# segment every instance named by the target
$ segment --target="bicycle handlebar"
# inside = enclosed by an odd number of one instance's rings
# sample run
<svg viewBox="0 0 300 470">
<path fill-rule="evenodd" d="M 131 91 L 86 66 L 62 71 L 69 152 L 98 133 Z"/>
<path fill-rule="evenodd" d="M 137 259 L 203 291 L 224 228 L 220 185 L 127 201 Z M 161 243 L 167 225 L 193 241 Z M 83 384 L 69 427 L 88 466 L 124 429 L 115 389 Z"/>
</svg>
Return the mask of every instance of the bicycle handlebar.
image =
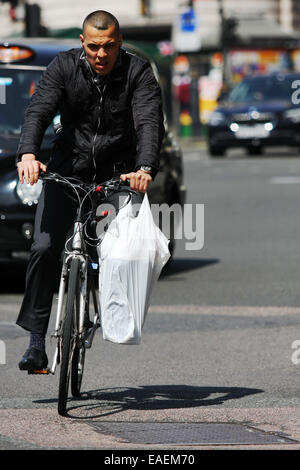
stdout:
<svg viewBox="0 0 300 470">
<path fill-rule="evenodd" d="M 39 174 L 39 179 L 59 183 L 65 186 L 72 189 L 77 192 L 77 189 L 81 189 L 87 194 L 97 193 L 99 195 L 107 196 L 107 192 L 117 192 L 125 190 L 132 193 L 137 194 L 136 192 L 130 188 L 130 184 L 127 179 L 124 183 L 120 178 L 114 177 L 109 180 L 99 183 L 87 183 L 77 178 L 73 177 L 64 177 L 57 173 L 51 172 L 45 172 Z"/>
<path fill-rule="evenodd" d="M 50 181 L 61 184 L 72 191 L 76 197 L 80 213 L 85 201 L 89 198 L 92 203 L 93 196 L 97 195 L 97 199 L 104 200 L 108 198 L 110 194 L 125 191 L 132 194 L 137 194 L 137 192 L 131 189 L 128 181 L 124 182 L 119 178 L 115 177 L 101 183 L 87 183 L 75 177 L 65 177 L 57 173 L 49 172 L 44 172 L 39 175 L 40 180 Z M 68 197 L 72 197 L 69 193 Z"/>
<path fill-rule="evenodd" d="M 40 172 L 39 179 L 44 180 L 53 181 L 59 183 L 65 184 L 67 185 L 72 184 L 83 187 L 88 190 L 94 189 L 97 191 L 98 188 L 105 187 L 105 188 L 118 190 L 122 186 L 129 187 L 129 182 L 127 179 L 124 183 L 120 178 L 114 177 L 110 179 L 100 183 L 87 183 L 77 178 L 73 177 L 65 177 L 57 173 L 46 171 L 48 172 Z"/>
<path fill-rule="evenodd" d="M 115 177 L 101 183 L 87 183 L 75 177 L 64 177 L 57 173 L 49 172 L 44 172 L 39 174 L 39 179 L 46 181 L 50 181 L 61 184 L 68 189 L 71 189 L 76 198 L 77 206 L 77 216 L 76 220 L 80 221 L 85 220 L 85 225 L 89 219 L 91 224 L 93 220 L 97 222 L 103 217 L 96 217 L 96 201 L 103 202 L 108 199 L 111 194 L 126 191 L 130 196 L 126 204 L 131 201 L 131 194 L 138 194 L 133 190 L 131 189 L 127 181 L 125 182 L 120 179 Z M 89 211 L 86 206 L 86 201 L 89 201 L 91 206 Z M 93 242 L 99 239 L 93 239 L 85 233 L 86 237 L 93 241 Z M 70 193 L 66 196 L 73 198 Z"/>
</svg>

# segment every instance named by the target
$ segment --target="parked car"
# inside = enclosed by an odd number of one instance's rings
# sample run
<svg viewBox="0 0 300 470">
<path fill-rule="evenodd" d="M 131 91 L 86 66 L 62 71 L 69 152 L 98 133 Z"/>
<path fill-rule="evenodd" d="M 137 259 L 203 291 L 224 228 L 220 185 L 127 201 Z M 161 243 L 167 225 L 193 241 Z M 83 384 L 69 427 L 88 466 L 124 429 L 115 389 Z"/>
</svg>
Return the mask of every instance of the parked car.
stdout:
<svg viewBox="0 0 300 470">
<path fill-rule="evenodd" d="M 209 152 L 212 157 L 224 155 L 226 150 L 232 147 L 243 147 L 251 154 L 260 154 L 265 147 L 275 145 L 300 146 L 300 108 L 297 90 L 300 86 L 300 73 L 273 73 L 275 74 L 246 77 L 221 99 L 217 108 L 211 115 L 208 127 L 208 144 Z"/>
<path fill-rule="evenodd" d="M 43 72 L 58 52 L 79 46 L 79 41 L 47 39 L 24 39 L 0 41 L 0 193 L 0 261 L 11 261 L 15 259 L 27 259 L 32 240 L 34 215 L 41 190 L 41 183 L 32 186 L 25 184 L 21 185 L 18 181 L 15 160 L 24 112 Z M 185 200 L 185 188 L 183 182 L 182 152 L 166 122 L 166 132 L 161 151 L 161 168 L 152 184 L 148 194 L 151 203 L 159 204 L 164 203 L 172 204 L 177 203 L 183 205 Z M 40 159 L 47 162 L 52 147 L 54 136 L 53 126 L 49 126 L 46 132 L 41 146 Z M 143 55 L 141 51 L 129 45 L 125 45 L 126 49 L 133 53 Z M 174 238 L 171 238 L 170 251 L 174 251 Z M 153 64 L 154 72 L 158 74 L 155 64 Z"/>
</svg>

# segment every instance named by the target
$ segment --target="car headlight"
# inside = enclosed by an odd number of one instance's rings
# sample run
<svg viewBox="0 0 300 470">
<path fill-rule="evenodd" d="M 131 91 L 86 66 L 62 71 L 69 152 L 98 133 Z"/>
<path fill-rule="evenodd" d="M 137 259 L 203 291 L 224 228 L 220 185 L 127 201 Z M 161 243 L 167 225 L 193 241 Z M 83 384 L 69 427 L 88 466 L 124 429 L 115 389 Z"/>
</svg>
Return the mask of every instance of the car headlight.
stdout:
<svg viewBox="0 0 300 470">
<path fill-rule="evenodd" d="M 221 124 L 225 123 L 226 118 L 225 115 L 221 112 L 217 111 L 213 111 L 210 116 L 209 120 L 209 124 L 212 126 L 217 126 Z"/>
<path fill-rule="evenodd" d="M 293 108 L 295 109 L 290 109 L 284 112 L 284 114 L 283 114 L 285 118 L 293 122 L 294 123 L 299 123 L 300 121 L 300 108 Z"/>
<path fill-rule="evenodd" d="M 38 203 L 38 200 L 41 193 L 42 187 L 42 182 L 43 181 L 39 180 L 33 185 L 32 185 L 25 183 L 21 184 L 20 182 L 17 183 L 16 190 L 17 194 L 23 203 L 29 206 L 31 206 Z"/>
</svg>

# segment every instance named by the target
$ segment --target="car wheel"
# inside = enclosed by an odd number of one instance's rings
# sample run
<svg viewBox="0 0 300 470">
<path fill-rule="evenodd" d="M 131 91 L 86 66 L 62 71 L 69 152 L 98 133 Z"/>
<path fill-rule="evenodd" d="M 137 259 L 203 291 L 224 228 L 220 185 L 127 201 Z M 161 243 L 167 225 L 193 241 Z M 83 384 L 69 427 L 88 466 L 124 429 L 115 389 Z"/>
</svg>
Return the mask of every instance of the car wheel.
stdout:
<svg viewBox="0 0 300 470">
<path fill-rule="evenodd" d="M 226 149 L 223 147 L 214 146 L 210 145 L 209 148 L 209 155 L 212 157 L 223 157 L 225 153 Z"/>
</svg>

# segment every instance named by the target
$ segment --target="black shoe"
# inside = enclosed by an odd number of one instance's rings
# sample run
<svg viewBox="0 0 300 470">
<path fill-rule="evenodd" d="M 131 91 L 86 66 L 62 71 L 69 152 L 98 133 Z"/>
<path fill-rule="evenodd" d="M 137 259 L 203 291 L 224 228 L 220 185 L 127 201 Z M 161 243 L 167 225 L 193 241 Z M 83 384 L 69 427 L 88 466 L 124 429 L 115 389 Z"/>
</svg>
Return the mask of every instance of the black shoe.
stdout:
<svg viewBox="0 0 300 470">
<path fill-rule="evenodd" d="M 46 353 L 34 347 L 32 347 L 27 349 L 24 355 L 19 363 L 19 369 L 22 370 L 38 370 L 46 368 L 48 364 L 48 359 Z"/>
</svg>

